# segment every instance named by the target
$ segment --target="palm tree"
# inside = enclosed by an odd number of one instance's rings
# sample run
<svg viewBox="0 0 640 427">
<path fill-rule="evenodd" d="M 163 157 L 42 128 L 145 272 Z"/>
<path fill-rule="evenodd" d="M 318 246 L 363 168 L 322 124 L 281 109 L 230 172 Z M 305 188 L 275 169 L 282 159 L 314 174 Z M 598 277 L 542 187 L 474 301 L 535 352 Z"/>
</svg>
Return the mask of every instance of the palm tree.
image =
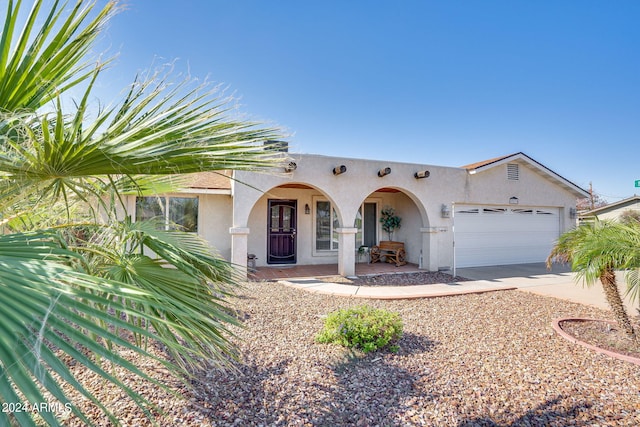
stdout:
<svg viewBox="0 0 640 427">
<path fill-rule="evenodd" d="M 548 267 L 554 261 L 566 263 L 571 262 L 573 271 L 577 272 L 577 279 L 584 279 L 587 286 L 592 286 L 596 281 L 600 280 L 608 303 L 618 324 L 627 335 L 640 343 L 638 332 L 634 328 L 625 309 L 617 284 L 616 275 L 616 270 L 624 270 L 629 293 L 633 300 L 637 299 L 640 286 L 638 271 L 640 271 L 640 224 L 628 224 L 612 221 L 601 221 L 596 219 L 593 223 L 582 225 L 563 234 L 552 250 L 547 260 Z"/>
<path fill-rule="evenodd" d="M 89 98 L 106 62 L 96 65 L 86 56 L 99 33 L 118 8 L 114 1 L 97 10 L 93 2 L 78 0 L 70 7 L 55 0 L 46 11 L 43 0 L 34 0 L 30 12 L 22 12 L 22 0 L 9 0 L 0 38 L 0 228 L 0 389 L 0 402 L 67 403 L 77 417 L 87 424 L 93 423 L 69 396 L 70 389 L 99 406 L 115 425 L 119 420 L 76 378 L 66 362 L 70 360 L 123 389 L 151 418 L 153 405 L 100 363 L 106 360 L 145 380 L 154 381 L 118 351 L 125 348 L 140 356 L 151 357 L 182 379 L 205 361 L 225 367 L 236 355 L 229 340 L 234 319 L 224 303 L 237 281 L 233 268 L 200 238 L 189 233 L 160 229 L 155 222 L 132 222 L 118 212 L 125 210 L 122 194 L 147 194 L 176 187 L 175 175 L 226 169 L 269 170 L 284 161 L 261 142 L 282 139 L 280 131 L 229 117 L 229 101 L 214 90 L 185 81 L 174 84 L 170 73 L 159 72 L 144 81 L 134 81 L 121 103 L 90 114 Z M 0 412 L 0 425 L 61 424 L 56 412 L 11 413 Z M 80 88 L 83 94 L 70 112 L 64 109 L 61 97 L 71 88 Z M 152 355 L 145 343 L 158 340 L 167 350 L 166 358 Z M 152 259 L 143 254 L 142 247 L 150 248 L 158 257 Z"/>
</svg>

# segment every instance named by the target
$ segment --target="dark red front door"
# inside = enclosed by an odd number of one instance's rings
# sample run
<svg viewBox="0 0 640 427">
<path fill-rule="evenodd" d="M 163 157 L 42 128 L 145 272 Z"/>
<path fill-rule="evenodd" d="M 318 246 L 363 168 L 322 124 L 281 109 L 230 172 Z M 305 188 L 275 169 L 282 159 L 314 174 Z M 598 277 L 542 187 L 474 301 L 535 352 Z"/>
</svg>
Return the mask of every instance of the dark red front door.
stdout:
<svg viewBox="0 0 640 427">
<path fill-rule="evenodd" d="M 268 233 L 267 264 L 290 264 L 296 262 L 296 214 L 297 200 L 280 200 L 270 199 L 268 202 Z"/>
</svg>

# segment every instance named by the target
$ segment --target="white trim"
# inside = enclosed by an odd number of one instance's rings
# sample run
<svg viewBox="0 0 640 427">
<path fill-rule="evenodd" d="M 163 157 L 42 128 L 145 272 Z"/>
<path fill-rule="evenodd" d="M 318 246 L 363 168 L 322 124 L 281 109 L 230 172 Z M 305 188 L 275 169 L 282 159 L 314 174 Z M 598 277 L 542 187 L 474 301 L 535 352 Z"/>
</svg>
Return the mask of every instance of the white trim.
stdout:
<svg viewBox="0 0 640 427">
<path fill-rule="evenodd" d="M 190 193 L 195 194 L 199 194 L 222 195 L 231 195 L 231 190 L 229 189 L 201 189 L 189 188 L 191 189 L 187 189 L 179 191 L 176 193 L 183 194 L 188 194 Z"/>
<path fill-rule="evenodd" d="M 231 189 L 207 189 L 187 188 L 189 189 L 184 189 L 172 191 L 167 193 L 159 193 L 161 194 L 153 193 L 149 193 L 148 196 L 166 195 L 177 194 L 183 195 L 186 194 L 200 194 L 223 195 L 232 195 Z M 135 192 L 126 192 L 125 195 L 138 197 L 140 195 Z"/>
</svg>

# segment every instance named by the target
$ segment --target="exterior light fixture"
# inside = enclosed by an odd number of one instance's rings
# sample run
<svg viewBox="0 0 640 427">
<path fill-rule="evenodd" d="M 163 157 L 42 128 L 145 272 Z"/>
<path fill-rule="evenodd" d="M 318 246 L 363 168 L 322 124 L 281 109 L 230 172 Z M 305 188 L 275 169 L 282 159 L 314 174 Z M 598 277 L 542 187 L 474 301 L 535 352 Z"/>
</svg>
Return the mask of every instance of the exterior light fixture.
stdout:
<svg viewBox="0 0 640 427">
<path fill-rule="evenodd" d="M 292 172 L 297 169 L 297 164 L 294 162 L 289 162 L 285 167 L 284 169 L 286 173 Z"/>
<path fill-rule="evenodd" d="M 519 203 L 519 199 L 516 197 L 514 196 L 509 199 L 509 204 L 517 204 Z"/>
<path fill-rule="evenodd" d="M 346 172 L 347 170 L 346 166 L 345 165 L 341 165 L 336 167 L 333 169 L 333 174 L 335 175 L 339 175 Z"/>
<path fill-rule="evenodd" d="M 441 209 L 441 217 L 444 218 L 449 218 L 451 213 L 450 210 L 450 209 L 446 204 L 442 204 Z"/>
<path fill-rule="evenodd" d="M 304 211 L 304 212 L 306 215 L 310 214 L 310 208 L 309 204 L 305 204 Z"/>
<path fill-rule="evenodd" d="M 569 213 L 570 219 L 576 219 L 577 215 L 577 211 L 576 208 L 571 207 L 569 210 Z"/>
<path fill-rule="evenodd" d="M 430 171 L 426 170 L 424 171 L 422 171 L 414 173 L 414 177 L 417 179 L 428 178 L 430 175 Z"/>
<path fill-rule="evenodd" d="M 383 177 L 391 173 L 391 168 L 387 167 L 382 169 L 381 168 L 378 172 L 378 176 L 380 177 Z"/>
</svg>

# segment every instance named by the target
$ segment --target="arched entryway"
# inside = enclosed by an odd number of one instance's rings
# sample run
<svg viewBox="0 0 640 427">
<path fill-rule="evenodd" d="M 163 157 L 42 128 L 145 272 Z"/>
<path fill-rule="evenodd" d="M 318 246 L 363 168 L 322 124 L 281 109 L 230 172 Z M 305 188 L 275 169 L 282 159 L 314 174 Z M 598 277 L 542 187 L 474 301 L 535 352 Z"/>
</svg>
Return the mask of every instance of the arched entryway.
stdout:
<svg viewBox="0 0 640 427">
<path fill-rule="evenodd" d="M 323 191 L 305 183 L 286 183 L 265 191 L 255 202 L 248 216 L 247 223 L 250 232 L 247 238 L 247 251 L 257 258 L 256 265 L 261 267 L 268 266 L 338 264 L 339 245 L 341 226 L 339 207 L 331 197 Z"/>
<path fill-rule="evenodd" d="M 427 268 L 424 258 L 430 255 L 424 251 L 429 249 L 429 233 L 424 233 L 428 228 L 428 221 L 426 212 L 421 202 L 408 191 L 395 187 L 382 187 L 368 195 L 362 200 L 355 214 L 354 226 L 356 230 L 354 246 L 357 253 L 356 262 L 370 262 L 370 251 L 373 246 L 378 246 L 381 242 L 390 241 L 402 243 L 406 258 L 406 261 L 422 268 Z M 385 212 L 393 212 L 394 216 L 400 219 L 400 227 L 387 232 L 383 221 Z"/>
</svg>

